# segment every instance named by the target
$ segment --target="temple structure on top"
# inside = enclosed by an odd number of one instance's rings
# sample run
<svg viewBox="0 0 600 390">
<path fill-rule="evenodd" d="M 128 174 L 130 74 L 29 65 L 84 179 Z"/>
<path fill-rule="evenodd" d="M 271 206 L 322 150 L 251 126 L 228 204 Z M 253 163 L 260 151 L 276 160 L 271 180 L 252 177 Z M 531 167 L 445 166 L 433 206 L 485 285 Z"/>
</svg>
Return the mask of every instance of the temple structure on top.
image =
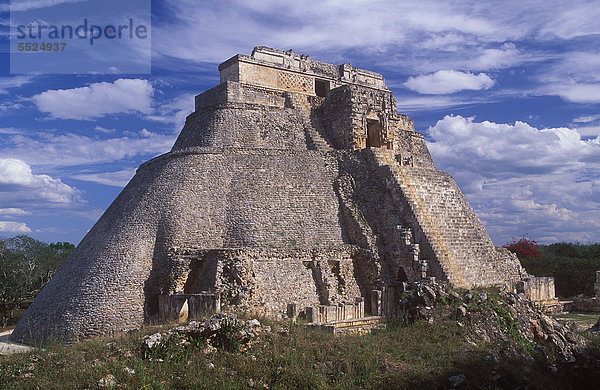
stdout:
<svg viewBox="0 0 600 390">
<path fill-rule="evenodd" d="M 195 97 L 195 106 L 171 151 L 141 165 L 132 179 L 29 308 L 12 335 L 15 339 L 27 341 L 51 336 L 72 340 L 138 328 L 146 321 L 160 317 L 187 317 L 200 311 L 234 307 L 267 313 L 285 312 L 289 305 L 317 318 L 347 318 L 367 312 L 378 316 L 393 312 L 404 282 L 433 277 L 463 287 L 518 283 L 526 275 L 514 254 L 494 246 L 484 227 L 451 176 L 436 169 L 422 134 L 415 131 L 412 119 L 397 112 L 396 100 L 380 74 L 348 65 L 332 65 L 292 52 L 257 46 L 250 56 L 238 54 L 220 65 L 221 83 Z"/>
</svg>

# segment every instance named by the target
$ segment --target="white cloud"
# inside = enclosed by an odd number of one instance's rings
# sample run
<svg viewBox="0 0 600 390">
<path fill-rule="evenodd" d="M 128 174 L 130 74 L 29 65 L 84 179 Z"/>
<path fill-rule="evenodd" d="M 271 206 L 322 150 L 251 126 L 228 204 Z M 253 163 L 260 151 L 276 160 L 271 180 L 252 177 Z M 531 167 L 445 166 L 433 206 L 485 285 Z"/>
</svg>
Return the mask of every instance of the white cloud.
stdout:
<svg viewBox="0 0 600 390">
<path fill-rule="evenodd" d="M 71 208 L 81 206 L 85 203 L 81 197 L 81 192 L 75 188 L 63 183 L 60 179 L 51 177 L 47 175 L 33 173 L 30 166 L 22 160 L 9 158 L 0 158 L 0 208 Z"/>
<path fill-rule="evenodd" d="M 512 238 L 527 233 L 532 237 L 545 242 L 564 240 L 600 241 L 600 181 L 600 138 L 583 141 L 577 130 L 569 128 L 537 129 L 523 122 L 505 124 L 486 121 L 477 122 L 472 118 L 457 116 L 447 116 L 428 129 L 429 134 L 434 140 L 429 147 L 439 169 L 446 170 L 453 175 L 490 231 L 497 244 L 502 244 Z"/>
<path fill-rule="evenodd" d="M 8 157 L 19 158 L 26 161 L 30 164 L 52 167 L 82 165 L 87 164 L 112 162 L 128 158 L 140 156 L 153 156 L 164 153 L 170 150 L 176 138 L 174 134 L 163 135 L 147 131 L 127 136 L 104 139 L 93 138 L 70 133 L 57 135 L 52 133 L 39 133 L 33 136 L 17 135 L 10 137 L 0 150 L 0 154 Z"/>
<path fill-rule="evenodd" d="M 112 133 L 116 132 L 116 130 L 115 128 L 111 129 L 108 129 L 101 126 L 97 126 L 93 129 L 102 133 Z"/>
<path fill-rule="evenodd" d="M 428 38 L 421 42 L 421 46 L 426 49 L 430 49 L 447 51 L 454 52 L 462 48 L 466 44 L 472 44 L 475 42 L 465 42 L 470 40 L 467 35 L 459 34 L 451 32 L 444 32 L 442 33 L 437 33 L 433 34 Z"/>
<path fill-rule="evenodd" d="M 541 91 L 547 94 L 557 95 L 568 101 L 579 103 L 600 103 L 600 83 L 583 84 L 579 83 L 565 83 L 552 85 L 546 88 L 542 88 Z"/>
<path fill-rule="evenodd" d="M 589 51 L 573 51 L 565 52 L 558 60 L 553 62 L 550 66 L 544 68 L 539 80 L 544 81 L 555 82 L 563 80 L 567 82 L 575 81 L 589 83 L 600 82 L 600 58 L 597 51 L 591 50 Z"/>
<path fill-rule="evenodd" d="M 23 216 L 32 214 L 31 213 L 31 212 L 18 208 L 0 208 L 0 216 L 7 217 Z"/>
<path fill-rule="evenodd" d="M 21 132 L 21 131 L 15 128 L 0 128 L 0 134 L 10 134 L 8 135 L 20 134 Z"/>
<path fill-rule="evenodd" d="M 347 59 L 342 53 L 350 51 L 368 58 L 374 63 L 382 63 L 391 57 L 390 66 L 428 72 L 446 68 L 475 70 L 494 69 L 516 65 L 533 59 L 523 58 L 512 42 L 535 38 L 542 27 L 555 27 L 556 13 L 566 10 L 586 8 L 577 4 L 549 0 L 544 6 L 536 3 L 509 0 L 499 3 L 465 1 L 395 1 L 391 0 L 353 1 L 334 0 L 284 3 L 274 0 L 257 2 L 249 0 L 223 1 L 219 7 L 190 0 L 175 0 L 169 3 L 169 22 L 154 27 L 156 32 L 153 42 L 159 63 L 166 56 L 197 62 L 219 62 L 237 53 L 249 53 L 253 44 L 287 48 L 317 56 L 324 60 Z M 265 20 L 285 20 L 287 23 L 265 23 Z M 447 67 L 439 67 L 443 61 Z"/>
<path fill-rule="evenodd" d="M 470 69 L 499 69 L 511 67 L 530 60 L 530 56 L 523 55 L 516 47 L 515 43 L 505 43 L 499 48 L 490 48 L 482 50 L 479 56 L 467 65 Z"/>
<path fill-rule="evenodd" d="M 428 129 L 429 134 L 437 141 L 430 145 L 430 149 L 440 158 L 456 167 L 466 167 L 476 172 L 497 174 L 503 172 L 512 174 L 521 173 L 525 170 L 529 173 L 542 173 L 557 169 L 563 169 L 566 163 L 572 168 L 583 166 L 577 161 L 591 153 L 600 153 L 600 150 L 587 141 L 582 141 L 576 130 L 565 128 L 537 129 L 523 122 L 518 121 L 513 124 L 501 124 L 485 121 L 476 123 L 473 118 L 465 118 L 461 116 L 447 116 Z M 465 153 L 470 158 L 464 159 Z"/>
<path fill-rule="evenodd" d="M 453 96 L 442 96 L 438 95 L 420 96 L 412 97 L 414 96 L 408 96 L 396 95 L 398 112 L 403 113 L 408 113 L 415 112 L 440 110 L 484 102 L 480 99 L 463 99 Z"/>
<path fill-rule="evenodd" d="M 34 76 L 15 76 L 11 77 L 0 77 L 0 94 L 4 94 L 8 93 L 8 89 L 14 88 L 18 88 L 26 84 L 30 83 L 34 80 Z"/>
<path fill-rule="evenodd" d="M 119 187 L 123 187 L 132 179 L 136 172 L 136 168 L 131 168 L 133 169 L 129 169 L 113 172 L 91 173 L 72 175 L 71 177 L 79 180 L 93 182 L 106 185 Z"/>
<path fill-rule="evenodd" d="M 54 118 L 88 120 L 113 114 L 139 112 L 148 114 L 152 111 L 151 106 L 153 91 L 153 86 L 148 80 L 138 79 L 119 79 L 111 83 L 105 82 L 95 83 L 85 87 L 61 90 L 48 90 L 31 98 L 40 111 L 48 113 Z"/>
<path fill-rule="evenodd" d="M 600 137 L 600 115 L 581 115 L 573 119 L 572 127 L 576 128 L 579 133 L 583 137 Z"/>
<path fill-rule="evenodd" d="M 426 3 L 415 1 L 371 1 L 367 4 L 362 1 L 315 1 L 311 3 L 268 1 L 233 1 L 222 3 L 220 7 L 188 0 L 171 1 L 169 9 L 177 21 L 171 24 L 155 27 L 159 32 L 153 42 L 156 46 L 158 56 L 168 56 L 194 61 L 220 61 L 239 52 L 249 52 L 253 43 L 278 47 L 301 49 L 332 55 L 344 50 L 360 48 L 371 53 L 382 52 L 382 48 L 403 47 L 407 43 L 420 45 L 421 37 L 428 32 L 433 33 L 484 36 L 496 42 L 503 39 L 498 36 L 496 21 L 483 13 L 471 14 L 466 8 L 441 2 Z M 275 20 L 285 18 L 286 23 L 263 23 L 266 19 Z M 209 36 L 227 36 L 226 40 L 204 39 Z M 338 39 L 343 36 L 352 37 L 352 39 Z"/>
<path fill-rule="evenodd" d="M 26 224 L 22 222 L 4 221 L 0 221 L 0 232 L 11 233 L 20 233 L 22 234 L 31 233 L 32 231 Z"/>
<path fill-rule="evenodd" d="M 596 103 L 600 102 L 600 56 L 597 51 L 575 51 L 564 53 L 559 59 L 546 66 L 542 67 L 537 79 L 541 86 L 532 92 L 538 95 L 554 95 L 559 96 L 568 101 L 578 103 Z"/>
<path fill-rule="evenodd" d="M 593 126 L 573 126 L 582 137 L 600 137 L 600 123 L 599 125 Z"/>
<path fill-rule="evenodd" d="M 0 102 L 0 112 L 9 113 L 11 113 L 19 109 L 23 108 L 23 105 L 19 103 L 7 102 Z"/>
<path fill-rule="evenodd" d="M 157 108 L 156 112 L 146 117 L 148 119 L 160 122 L 173 124 L 176 131 L 181 130 L 187 116 L 195 110 L 195 94 L 185 94 L 178 97 L 172 101 L 161 105 Z"/>
<path fill-rule="evenodd" d="M 587 35 L 600 34 L 600 26 L 598 22 L 600 19 L 600 8 L 596 2 L 590 1 L 563 2 L 559 11 L 553 7 L 549 22 L 540 30 L 540 35 L 544 36 L 555 36 L 565 39 L 571 39 Z"/>
<path fill-rule="evenodd" d="M 573 120 L 574 123 L 589 123 L 594 122 L 600 120 L 600 115 L 582 115 L 584 116 L 580 116 L 574 119 Z"/>
<path fill-rule="evenodd" d="M 447 94 L 465 90 L 479 90 L 491 88 L 495 83 L 486 73 L 480 73 L 476 75 L 469 72 L 463 72 L 451 70 L 441 70 L 431 74 L 414 77 L 410 77 L 404 85 L 408 88 L 422 94 Z"/>
</svg>

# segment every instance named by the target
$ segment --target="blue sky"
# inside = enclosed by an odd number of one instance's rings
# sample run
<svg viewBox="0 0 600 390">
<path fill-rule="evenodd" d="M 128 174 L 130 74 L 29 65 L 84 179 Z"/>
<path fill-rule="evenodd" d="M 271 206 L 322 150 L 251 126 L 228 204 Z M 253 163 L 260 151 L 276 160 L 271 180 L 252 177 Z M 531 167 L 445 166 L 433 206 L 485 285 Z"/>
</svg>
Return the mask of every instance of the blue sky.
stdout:
<svg viewBox="0 0 600 390">
<path fill-rule="evenodd" d="M 347 63 L 382 73 L 397 99 L 399 111 L 414 117 L 416 130 L 425 133 L 437 167 L 452 174 L 486 226 L 497 246 L 524 234 L 544 243 L 560 241 L 600 242 L 600 8 L 595 1 L 309 1 L 303 2 L 259 1 L 212 1 L 173 0 L 152 2 L 151 47 L 151 73 L 125 74 L 116 67 L 110 73 L 46 74 L 10 74 L 9 2 L 0 3 L 0 235 L 29 234 L 41 240 L 79 242 L 143 162 L 170 149 L 186 117 L 193 109 L 193 96 L 219 83 L 218 64 L 238 53 L 250 54 L 254 46 L 263 45 L 309 54 L 311 58 L 336 64 Z M 70 7 L 83 0 L 23 0 L 16 2 L 20 10 L 51 13 L 55 7 Z M 141 53 L 108 54 L 99 49 L 106 59 L 140 58 Z"/>
</svg>

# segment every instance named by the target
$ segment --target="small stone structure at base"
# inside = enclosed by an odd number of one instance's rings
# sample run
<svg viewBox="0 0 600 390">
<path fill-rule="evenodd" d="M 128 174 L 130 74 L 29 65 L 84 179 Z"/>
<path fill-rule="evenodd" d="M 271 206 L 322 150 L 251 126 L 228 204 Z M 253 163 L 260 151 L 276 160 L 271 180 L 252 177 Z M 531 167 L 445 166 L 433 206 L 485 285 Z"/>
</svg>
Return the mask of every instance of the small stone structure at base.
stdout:
<svg viewBox="0 0 600 390">
<path fill-rule="evenodd" d="M 220 293 L 213 293 L 203 292 L 196 294 L 184 294 L 162 295 L 158 295 L 158 302 L 161 318 L 167 321 L 174 321 L 183 322 L 193 318 L 198 318 L 208 313 L 213 313 L 221 311 Z"/>
<path fill-rule="evenodd" d="M 317 306 L 310 306 L 305 308 L 305 316 L 309 323 L 314 324 L 319 324 L 357 319 L 361 319 L 365 317 L 364 306 L 364 298 L 360 297 L 357 297 L 354 303 L 341 303 L 337 305 L 331 305 L 327 306 L 323 305 Z"/>
<path fill-rule="evenodd" d="M 529 301 L 543 305 L 552 305 L 558 303 L 555 293 L 554 277 L 526 277 L 516 283 L 516 292 L 524 294 Z"/>
<path fill-rule="evenodd" d="M 537 277 L 529 276 L 515 283 L 514 290 L 517 293 L 523 293 L 525 297 L 539 307 L 545 312 L 550 313 L 555 313 L 564 311 L 564 305 L 556 297 L 554 279 L 553 277 Z"/>
<path fill-rule="evenodd" d="M 572 305 L 571 303 L 570 307 L 570 311 L 577 312 L 592 313 L 596 312 L 596 313 L 600 312 L 600 298 L 597 297 L 587 298 L 583 296 L 578 296 L 573 299 Z"/>
</svg>

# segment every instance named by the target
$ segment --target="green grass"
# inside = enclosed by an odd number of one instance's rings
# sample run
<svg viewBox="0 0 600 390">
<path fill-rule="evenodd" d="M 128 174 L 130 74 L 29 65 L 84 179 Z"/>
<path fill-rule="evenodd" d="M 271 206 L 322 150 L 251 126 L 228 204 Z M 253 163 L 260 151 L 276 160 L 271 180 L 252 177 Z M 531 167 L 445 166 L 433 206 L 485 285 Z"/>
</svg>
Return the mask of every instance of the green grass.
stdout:
<svg viewBox="0 0 600 390">
<path fill-rule="evenodd" d="M 563 321 L 572 321 L 577 323 L 583 326 L 588 327 L 595 325 L 599 317 L 599 313 L 569 313 L 565 314 L 554 315 L 556 319 Z"/>
<path fill-rule="evenodd" d="M 55 345 L 34 354 L 18 355 L 0 359 L 0 387 L 8 389 L 34 388 L 63 389 L 96 388 L 99 380 L 109 374 L 113 374 L 120 388 L 179 389 L 193 388 L 232 389 L 247 388 L 251 379 L 257 388 L 298 389 L 360 389 L 435 388 L 444 386 L 449 376 L 464 373 L 473 387 L 479 387 L 491 382 L 495 372 L 501 372 L 508 383 L 516 385 L 523 375 L 517 363 L 495 367 L 493 362 L 484 360 L 492 346 L 475 346 L 465 343 L 466 328 L 451 322 L 433 323 L 418 322 L 408 326 L 394 326 L 370 335 L 333 337 L 322 331 L 300 327 L 292 327 L 287 335 L 273 334 L 243 353 L 218 352 L 205 354 L 199 349 L 168 348 L 163 355 L 152 360 L 145 358 L 139 346 L 140 336 L 126 336 L 120 339 L 97 339 L 68 347 Z M 128 374 L 126 369 L 135 369 L 135 374 Z"/>
<path fill-rule="evenodd" d="M 490 326 L 502 329 L 507 337 L 505 341 L 477 339 L 471 323 L 466 319 L 460 323 L 448 317 L 456 304 L 437 306 L 433 324 L 422 320 L 408 325 L 405 321 L 389 322 L 387 328 L 362 336 L 354 335 L 332 336 L 324 331 L 288 323 L 260 320 L 276 329 L 283 327 L 287 331 L 264 334 L 246 350 L 235 352 L 235 348 L 206 352 L 200 342 L 186 346 L 168 344 L 160 350 L 150 354 L 140 346 L 144 334 L 150 334 L 165 327 L 149 327 L 138 333 L 117 338 L 100 338 L 69 346 L 55 344 L 34 353 L 0 357 L 0 389 L 68 389 L 97 388 L 100 379 L 110 374 L 114 376 L 118 387 L 128 389 L 247 389 L 252 382 L 256 389 L 423 389 L 447 388 L 449 376 L 461 374 L 466 376 L 465 388 L 515 388 L 529 383 L 533 388 L 556 389 L 577 388 L 571 384 L 572 376 L 560 373 L 553 375 L 548 372 L 548 362 L 536 358 L 534 367 L 526 367 L 522 356 L 533 356 L 530 345 L 525 345 L 515 330 L 516 322 L 495 289 L 485 289 L 488 299 L 480 299 L 478 293 L 485 290 L 476 289 L 473 294 L 476 298 L 469 305 L 469 311 L 485 319 Z M 600 339 L 591 344 L 595 350 L 600 350 Z"/>
<path fill-rule="evenodd" d="M 145 358 L 140 345 L 141 335 L 124 337 L 117 339 L 96 339 L 71 346 L 53 345 L 35 353 L 0 358 L 0 388 L 95 388 L 99 380 L 109 374 L 114 375 L 119 385 L 125 388 L 203 388 L 228 389 L 247 388 L 251 378 L 257 388 L 306 389 L 395 388 L 430 388 L 443 385 L 448 376 L 460 373 L 456 367 L 468 367 L 472 360 L 483 360 L 484 352 L 465 343 L 464 338 L 466 330 L 453 322 L 430 324 L 418 322 L 409 326 L 396 326 L 364 336 L 333 336 L 323 331 L 293 325 L 287 334 L 272 333 L 243 353 L 233 353 L 222 351 L 206 354 L 199 348 L 169 347 L 153 359 Z M 134 374 L 127 373 L 126 368 L 135 370 Z"/>
</svg>

